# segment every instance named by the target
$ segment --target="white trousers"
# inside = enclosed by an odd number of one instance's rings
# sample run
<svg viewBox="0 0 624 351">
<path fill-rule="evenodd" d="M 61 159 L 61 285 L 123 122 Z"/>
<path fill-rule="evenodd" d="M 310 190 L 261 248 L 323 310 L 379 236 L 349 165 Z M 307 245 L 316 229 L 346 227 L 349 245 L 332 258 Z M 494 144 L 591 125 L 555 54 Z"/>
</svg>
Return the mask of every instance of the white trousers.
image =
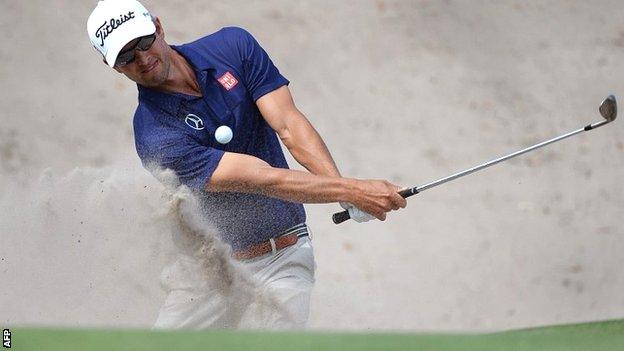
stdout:
<svg viewBox="0 0 624 351">
<path fill-rule="evenodd" d="M 213 286 L 215 282 L 201 281 L 201 265 L 194 259 L 185 255 L 163 272 L 164 281 L 163 285 L 170 291 L 153 328 L 179 329 L 248 328 L 293 328 L 298 329 L 305 328 L 309 314 L 310 295 L 314 282 L 315 265 L 311 240 L 307 237 L 301 237 L 296 244 L 274 253 L 270 253 L 260 257 L 239 262 L 255 282 L 255 291 L 224 291 Z M 252 301 L 256 295 L 262 295 L 265 302 Z"/>
</svg>

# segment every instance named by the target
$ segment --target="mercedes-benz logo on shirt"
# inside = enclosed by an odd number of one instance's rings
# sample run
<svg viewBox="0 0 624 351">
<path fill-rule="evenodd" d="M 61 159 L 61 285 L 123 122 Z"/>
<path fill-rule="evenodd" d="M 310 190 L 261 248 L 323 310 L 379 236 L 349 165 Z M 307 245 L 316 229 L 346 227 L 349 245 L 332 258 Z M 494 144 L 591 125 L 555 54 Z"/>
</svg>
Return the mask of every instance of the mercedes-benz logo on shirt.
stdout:
<svg viewBox="0 0 624 351">
<path fill-rule="evenodd" d="M 196 130 L 202 130 L 205 128 L 204 123 L 201 118 L 193 114 L 188 114 L 185 119 L 185 123 L 190 127 Z"/>
</svg>

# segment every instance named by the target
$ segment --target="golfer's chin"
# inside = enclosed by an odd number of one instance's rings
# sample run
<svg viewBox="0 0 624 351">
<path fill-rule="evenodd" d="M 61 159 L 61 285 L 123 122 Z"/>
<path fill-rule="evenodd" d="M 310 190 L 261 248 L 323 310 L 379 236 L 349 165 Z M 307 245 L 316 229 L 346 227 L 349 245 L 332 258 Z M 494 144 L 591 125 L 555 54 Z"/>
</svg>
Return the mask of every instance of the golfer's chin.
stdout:
<svg viewBox="0 0 624 351">
<path fill-rule="evenodd" d="M 139 84 L 149 87 L 154 87 L 158 86 L 162 84 L 167 80 L 168 74 L 168 70 L 163 66 L 159 60 L 155 65 L 155 66 L 141 73 L 140 79 L 138 80 Z"/>
<path fill-rule="evenodd" d="M 163 84 L 166 80 L 166 75 L 161 72 L 150 72 L 150 74 L 143 75 L 138 79 L 134 81 L 137 82 L 137 83 L 146 87 L 151 87 L 151 88 L 159 86 Z M 162 73 L 160 74 L 154 74 L 156 73 Z"/>
</svg>

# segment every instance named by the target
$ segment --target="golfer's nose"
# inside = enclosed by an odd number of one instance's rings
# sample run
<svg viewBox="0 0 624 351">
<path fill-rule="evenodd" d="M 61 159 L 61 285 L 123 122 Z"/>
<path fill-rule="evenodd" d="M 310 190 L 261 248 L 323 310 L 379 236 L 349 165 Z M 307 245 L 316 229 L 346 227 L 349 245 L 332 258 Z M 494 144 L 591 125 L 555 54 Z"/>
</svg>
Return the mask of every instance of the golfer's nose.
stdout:
<svg viewBox="0 0 624 351">
<path fill-rule="evenodd" d="M 135 50 L 135 57 L 136 63 L 140 66 L 144 66 L 148 64 L 148 56 L 147 52 L 138 50 Z"/>
</svg>

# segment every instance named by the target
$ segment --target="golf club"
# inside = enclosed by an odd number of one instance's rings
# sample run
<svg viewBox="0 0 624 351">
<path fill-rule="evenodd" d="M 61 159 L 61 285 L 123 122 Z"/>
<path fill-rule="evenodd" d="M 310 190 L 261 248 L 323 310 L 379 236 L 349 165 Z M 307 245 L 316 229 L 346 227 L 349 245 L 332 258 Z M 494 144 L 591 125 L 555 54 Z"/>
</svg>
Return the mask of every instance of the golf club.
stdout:
<svg viewBox="0 0 624 351">
<path fill-rule="evenodd" d="M 398 192 L 402 197 L 407 198 L 423 191 L 440 185 L 483 169 L 496 164 L 531 151 L 580 133 L 600 127 L 615 120 L 617 115 L 617 105 L 615 95 L 610 95 L 599 105 L 599 111 L 604 120 L 590 124 L 582 128 L 542 142 L 524 149 L 515 152 L 492 160 L 474 167 L 437 180 L 424 185 L 411 188 L 404 189 Z M 335 224 L 339 224 L 350 219 L 350 216 L 347 210 L 333 214 L 332 219 Z"/>
</svg>

